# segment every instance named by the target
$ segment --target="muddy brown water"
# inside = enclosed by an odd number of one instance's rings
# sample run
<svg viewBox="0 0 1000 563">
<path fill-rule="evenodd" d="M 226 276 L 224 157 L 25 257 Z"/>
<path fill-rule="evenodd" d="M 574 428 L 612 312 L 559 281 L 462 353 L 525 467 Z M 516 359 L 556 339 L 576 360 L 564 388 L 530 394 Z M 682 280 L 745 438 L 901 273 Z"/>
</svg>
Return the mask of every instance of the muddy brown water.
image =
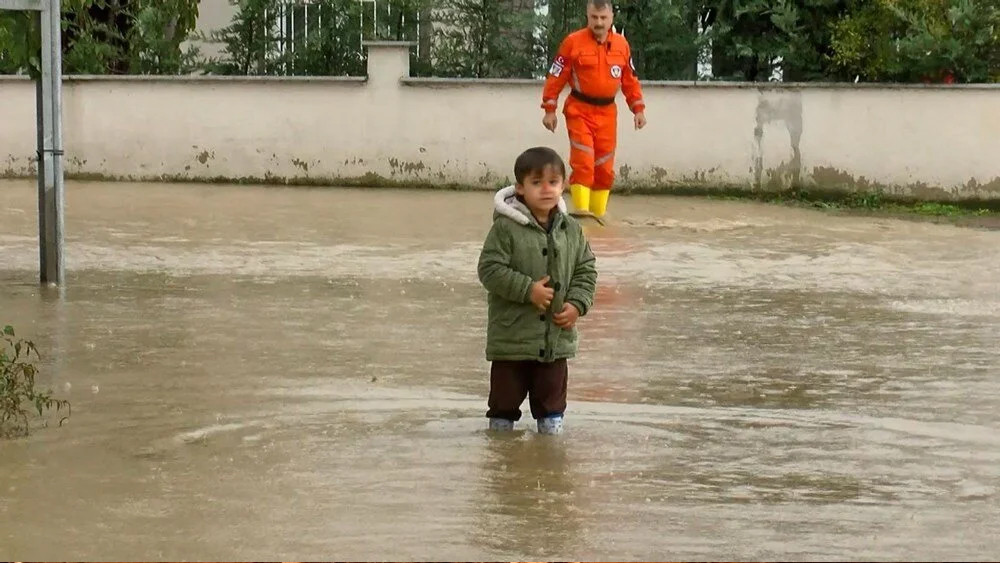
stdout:
<svg viewBox="0 0 1000 563">
<path fill-rule="evenodd" d="M 35 186 L 31 181 L 0 182 L 0 323 L 12 324 L 42 350 L 40 383 L 73 402 L 73 417 L 61 428 L 37 428 L 29 438 L 0 443 L 0 553 L 6 560 L 321 559 L 996 559 L 1000 547 L 1000 233 L 889 219 L 846 217 L 759 204 L 680 198 L 611 196 L 612 225 L 587 228 L 598 258 L 600 288 L 593 313 L 581 321 L 581 355 L 572 362 L 565 434 L 539 437 L 525 416 L 514 435 L 493 438 L 484 431 L 488 365 L 483 358 L 485 303 L 474 265 L 491 216 L 491 193 L 69 182 L 66 207 L 67 283 L 63 290 L 38 286 Z"/>
</svg>

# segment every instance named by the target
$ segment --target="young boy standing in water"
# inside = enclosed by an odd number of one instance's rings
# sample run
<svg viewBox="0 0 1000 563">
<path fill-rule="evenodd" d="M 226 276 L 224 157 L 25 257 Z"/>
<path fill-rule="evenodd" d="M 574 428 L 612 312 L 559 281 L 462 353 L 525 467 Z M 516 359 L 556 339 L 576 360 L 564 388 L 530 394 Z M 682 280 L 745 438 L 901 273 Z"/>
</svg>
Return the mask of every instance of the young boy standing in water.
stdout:
<svg viewBox="0 0 1000 563">
<path fill-rule="evenodd" d="M 488 293 L 487 360 L 491 362 L 490 389 L 488 403 L 489 429 L 510 431 L 521 415 L 520 405 L 529 396 L 530 410 L 540 433 L 555 434 L 561 432 L 567 394 L 567 359 L 576 356 L 578 339 L 576 324 L 579 317 L 586 315 L 593 303 L 597 275 L 595 258 L 578 222 L 567 214 L 562 196 L 566 174 L 564 162 L 555 151 L 543 146 L 526 150 L 517 158 L 514 167 L 516 185 L 499 190 L 494 199 L 493 223 L 484 243 L 478 262 L 478 277 Z"/>
</svg>

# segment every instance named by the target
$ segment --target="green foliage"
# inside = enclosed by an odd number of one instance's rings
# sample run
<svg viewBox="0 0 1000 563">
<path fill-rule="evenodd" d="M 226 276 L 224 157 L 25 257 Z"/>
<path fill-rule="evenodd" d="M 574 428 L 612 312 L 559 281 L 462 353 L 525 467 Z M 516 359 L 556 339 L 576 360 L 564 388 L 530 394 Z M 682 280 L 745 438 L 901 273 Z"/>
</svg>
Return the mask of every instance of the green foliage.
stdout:
<svg viewBox="0 0 1000 563">
<path fill-rule="evenodd" d="M 828 22 L 839 17 L 846 8 L 846 0 L 721 0 L 706 10 L 705 23 L 711 27 L 707 34 L 713 45 L 713 74 L 718 79 L 744 81 L 768 81 L 777 69 L 781 69 L 785 80 L 814 80 L 823 78 L 829 62 L 831 32 Z"/>
<path fill-rule="evenodd" d="M 123 8 L 117 3 L 100 3 L 75 0 L 66 4 L 68 9 L 64 15 L 64 41 L 63 68 L 65 73 L 96 74 L 123 74 L 127 72 L 128 54 L 128 46 L 126 36 L 131 33 L 131 22 Z"/>
<path fill-rule="evenodd" d="M 281 68 L 277 60 L 280 51 L 274 37 L 273 30 L 277 25 L 278 12 L 274 9 L 276 3 L 272 0 L 231 0 L 237 11 L 230 25 L 214 34 L 213 39 L 224 43 L 222 60 L 209 61 L 208 71 L 224 74 L 255 75 L 266 75 L 277 74 Z"/>
<path fill-rule="evenodd" d="M 911 207 L 912 212 L 919 215 L 952 217 L 963 216 L 987 216 L 991 214 L 990 210 L 983 208 L 969 209 L 950 204 L 935 202 L 920 202 Z"/>
<path fill-rule="evenodd" d="M 191 37 L 197 23 L 198 7 L 198 0 L 146 0 L 136 3 L 132 16 L 133 22 L 128 40 L 129 72 L 133 74 L 175 74 L 188 73 L 194 70 L 200 61 L 199 53 L 196 48 L 190 47 L 186 50 L 182 49 L 182 43 Z"/>
<path fill-rule="evenodd" d="M 69 73 L 177 74 L 198 70 L 226 74 L 287 75 L 361 75 L 365 72 L 363 40 L 405 40 L 419 43 L 411 58 L 411 72 L 418 75 L 489 78 L 542 76 L 563 37 L 586 24 L 586 0 L 380 0 L 376 3 L 353 0 L 318 0 L 308 3 L 287 0 L 230 0 L 237 13 L 231 24 L 213 36 L 225 46 L 222 58 L 203 62 L 196 49 L 181 47 L 192 35 L 198 16 L 198 0 L 64 0 L 64 72 Z M 712 64 L 713 79 L 766 82 L 780 69 L 784 81 L 1000 82 L 1000 0 L 619 0 L 615 6 L 617 28 L 628 36 L 639 76 L 644 80 L 697 78 L 699 56 Z M 0 73 L 37 72 L 40 40 L 36 15 L 0 11 Z M 537 16 L 534 9 L 545 7 L 548 15 Z"/>
<path fill-rule="evenodd" d="M 548 11 L 547 16 L 542 23 L 545 27 L 545 43 L 547 55 L 546 59 L 550 60 L 554 57 L 563 38 L 568 34 L 586 25 L 586 8 L 587 0 L 547 0 L 545 4 Z"/>
<path fill-rule="evenodd" d="M 698 22 L 702 15 L 699 5 L 689 1 L 667 0 L 631 0 L 621 4 L 617 9 L 615 20 L 616 29 L 625 34 L 632 48 L 633 61 L 640 80 L 693 80 L 697 78 L 697 62 L 700 50 L 707 44 L 708 36 L 698 34 Z"/>
<path fill-rule="evenodd" d="M 287 64 L 288 74 L 299 75 L 363 75 L 365 71 L 363 51 L 361 50 L 362 32 L 358 24 L 363 4 L 354 0 L 323 0 L 312 5 L 310 17 L 319 31 L 308 35 L 300 34 L 293 38 L 294 50 L 286 50 L 286 54 L 281 60 Z"/>
<path fill-rule="evenodd" d="M 785 0 L 774 2 L 766 0 L 721 0 L 708 10 L 706 22 L 710 27 L 709 35 L 712 41 L 712 61 L 714 78 L 725 80 L 768 81 L 774 69 L 777 57 L 781 56 L 788 40 L 786 28 L 791 27 L 796 19 L 794 6 Z"/>
<path fill-rule="evenodd" d="M 712 49 L 711 59 L 714 79 L 742 81 L 766 81 L 780 68 L 784 81 L 853 80 L 916 82 L 926 81 L 990 82 L 1000 80 L 1000 0 L 715 0 L 624 0 L 618 4 L 616 20 L 632 41 L 640 74 L 645 79 L 692 78 L 698 50 L 710 42 Z M 699 20 L 706 32 L 701 38 L 697 33 Z"/>
<path fill-rule="evenodd" d="M 905 27 L 886 6 L 881 0 L 861 2 L 851 12 L 832 24 L 833 67 L 840 78 L 848 80 L 856 77 L 866 81 L 875 81 L 892 80 L 900 73 L 900 61 L 895 39 L 905 32 Z"/>
<path fill-rule="evenodd" d="M 831 58 L 833 54 L 832 40 L 833 30 L 831 23 L 837 21 L 849 11 L 850 0 L 802 0 L 796 9 L 786 11 L 785 18 L 777 21 L 778 26 L 789 40 L 782 50 L 782 59 L 783 80 L 788 81 L 799 81 L 803 82 L 829 79 L 833 65 Z"/>
<path fill-rule="evenodd" d="M 29 12 L 0 11 L 0 74 L 17 74 L 25 71 L 36 77 L 41 67 L 40 58 L 40 24 L 37 15 Z"/>
<path fill-rule="evenodd" d="M 63 72 L 67 74 L 174 74 L 188 72 L 194 68 L 198 55 L 197 49 L 182 50 L 181 43 L 189 38 L 196 25 L 198 14 L 198 0 L 63 0 L 62 26 Z M 0 12 L 0 73 L 36 73 L 40 67 L 40 34 L 37 14 L 25 12 Z"/>
<path fill-rule="evenodd" d="M 439 26 L 436 32 L 432 55 L 436 75 L 484 78 L 529 78 L 540 74 L 546 57 L 544 40 L 535 34 L 540 22 L 535 14 L 533 2 L 516 5 L 500 0 L 443 0 L 434 17 Z"/>
<path fill-rule="evenodd" d="M 840 76 L 870 81 L 919 82 L 1000 82 L 1000 0 L 870 0 L 835 23 L 832 42 L 834 49 L 833 61 Z"/>
<path fill-rule="evenodd" d="M 905 80 L 928 79 L 933 80 L 954 74 L 954 80 L 961 82 L 990 82 L 1000 81 L 1000 3 L 996 0 L 953 0 L 938 3 L 925 13 L 894 8 L 895 15 L 904 21 L 909 31 L 901 40 L 899 44 L 902 66 L 907 71 L 900 77 Z"/>
<path fill-rule="evenodd" d="M 4 326 L 3 331 L 3 348 L 0 348 L 0 438 L 24 436 L 29 433 L 29 411 L 25 407 L 25 403 L 40 416 L 53 407 L 59 412 L 66 407 L 67 415 L 59 420 L 60 425 L 70 413 L 69 401 L 53 399 L 50 392 L 40 392 L 35 390 L 36 366 L 30 362 L 32 353 L 36 358 L 40 357 L 33 342 L 15 338 L 15 330 L 10 326 Z"/>
</svg>

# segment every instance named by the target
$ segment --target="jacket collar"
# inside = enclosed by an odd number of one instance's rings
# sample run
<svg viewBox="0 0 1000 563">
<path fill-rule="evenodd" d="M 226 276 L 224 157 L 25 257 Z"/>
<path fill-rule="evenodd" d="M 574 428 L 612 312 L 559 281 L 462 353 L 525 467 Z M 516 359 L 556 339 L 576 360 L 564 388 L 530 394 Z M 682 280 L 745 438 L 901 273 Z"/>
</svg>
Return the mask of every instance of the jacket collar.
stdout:
<svg viewBox="0 0 1000 563">
<path fill-rule="evenodd" d="M 515 186 L 512 185 L 501 189 L 494 195 L 494 209 L 495 213 L 506 216 L 522 225 L 537 224 L 531 212 L 526 205 L 517 199 Z M 565 202 L 563 198 L 559 198 L 558 203 L 558 211 L 565 214 L 567 211 Z"/>
</svg>

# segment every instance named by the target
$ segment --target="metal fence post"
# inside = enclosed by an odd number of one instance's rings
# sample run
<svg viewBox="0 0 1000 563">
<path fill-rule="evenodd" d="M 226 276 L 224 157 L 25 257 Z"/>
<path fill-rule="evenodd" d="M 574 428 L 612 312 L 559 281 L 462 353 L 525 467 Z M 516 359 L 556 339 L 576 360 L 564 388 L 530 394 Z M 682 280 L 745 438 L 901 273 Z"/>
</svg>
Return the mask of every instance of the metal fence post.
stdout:
<svg viewBox="0 0 1000 563">
<path fill-rule="evenodd" d="M 39 181 L 39 196 L 40 282 L 61 285 L 64 280 L 63 223 L 64 189 L 62 158 L 61 111 L 61 12 L 60 0 L 45 0 L 41 10 L 42 66 L 38 89 L 39 146 L 38 151 Z"/>
</svg>

